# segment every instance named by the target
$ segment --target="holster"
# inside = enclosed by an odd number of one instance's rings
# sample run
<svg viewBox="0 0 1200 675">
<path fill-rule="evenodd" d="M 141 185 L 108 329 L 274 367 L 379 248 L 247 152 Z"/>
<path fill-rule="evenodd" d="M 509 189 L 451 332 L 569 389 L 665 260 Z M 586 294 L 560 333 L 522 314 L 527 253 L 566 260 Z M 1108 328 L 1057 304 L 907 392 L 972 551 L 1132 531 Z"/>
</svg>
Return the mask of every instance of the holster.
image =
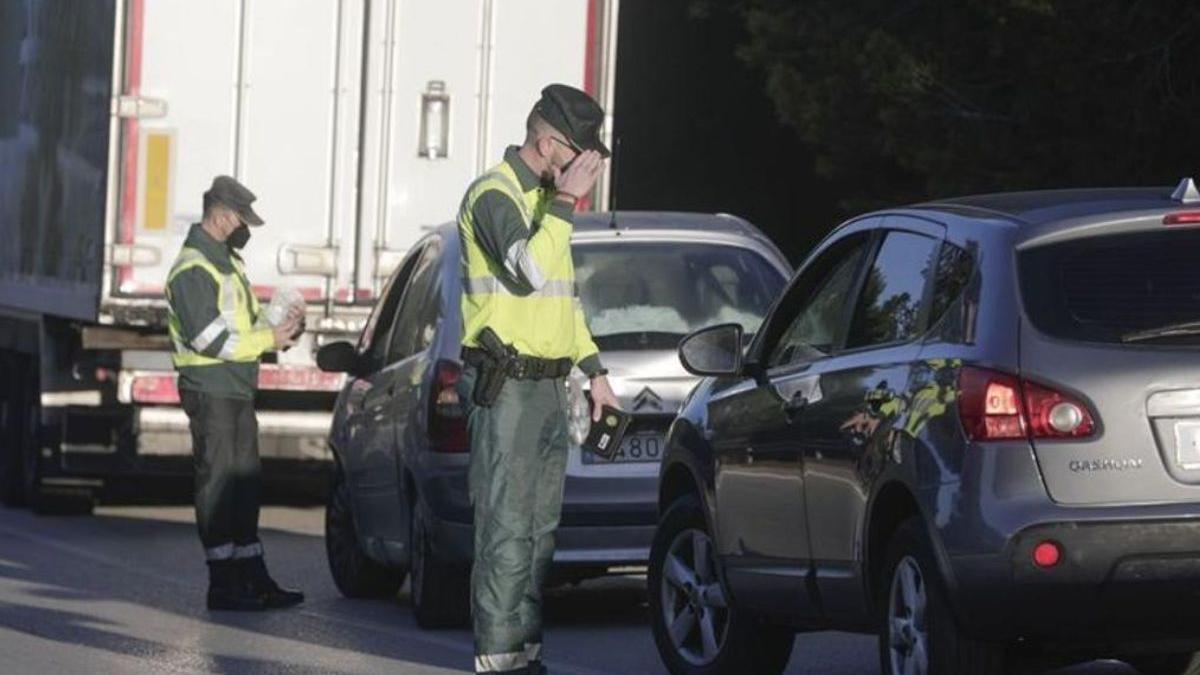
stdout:
<svg viewBox="0 0 1200 675">
<path fill-rule="evenodd" d="M 473 404 L 486 408 L 491 407 L 497 400 L 511 372 L 512 362 L 517 356 L 514 348 L 504 344 L 490 327 L 485 327 L 479 335 L 480 350 L 467 353 L 469 364 L 475 366 L 478 372 L 472 396 Z"/>
</svg>

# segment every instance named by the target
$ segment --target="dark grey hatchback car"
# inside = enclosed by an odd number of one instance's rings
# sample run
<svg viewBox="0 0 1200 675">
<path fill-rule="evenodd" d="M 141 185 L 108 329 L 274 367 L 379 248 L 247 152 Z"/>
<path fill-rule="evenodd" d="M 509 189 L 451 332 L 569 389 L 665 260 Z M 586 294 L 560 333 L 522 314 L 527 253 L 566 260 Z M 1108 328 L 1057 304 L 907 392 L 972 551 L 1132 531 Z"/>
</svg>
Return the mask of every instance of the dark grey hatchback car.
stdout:
<svg viewBox="0 0 1200 675">
<path fill-rule="evenodd" d="M 652 623 L 661 656 L 673 674 L 779 672 L 788 661 L 796 631 L 833 629 L 877 633 L 882 673 L 952 675 L 1014 672 L 1103 657 L 1126 660 L 1146 675 L 1200 673 L 1200 461 L 1200 195 L 1189 179 L 1177 188 L 1050 191 L 960 198 L 869 214 L 838 227 L 808 257 L 744 354 L 737 325 L 698 330 L 681 345 L 680 358 L 691 372 L 710 376 L 695 389 L 669 432 L 660 485 L 660 520 L 651 555 L 649 582 Z"/>
</svg>

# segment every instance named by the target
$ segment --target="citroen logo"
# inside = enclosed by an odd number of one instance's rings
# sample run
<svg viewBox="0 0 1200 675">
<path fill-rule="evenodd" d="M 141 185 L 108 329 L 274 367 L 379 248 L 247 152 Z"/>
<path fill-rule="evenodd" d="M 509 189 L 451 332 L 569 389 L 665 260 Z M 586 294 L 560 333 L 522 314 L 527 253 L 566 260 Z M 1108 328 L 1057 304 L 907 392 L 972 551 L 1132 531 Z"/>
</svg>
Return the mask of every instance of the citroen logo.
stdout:
<svg viewBox="0 0 1200 675">
<path fill-rule="evenodd" d="M 662 400 L 650 387 L 646 387 L 635 397 L 633 407 L 635 412 L 641 410 L 646 407 L 651 407 L 656 410 L 663 410 Z"/>
</svg>

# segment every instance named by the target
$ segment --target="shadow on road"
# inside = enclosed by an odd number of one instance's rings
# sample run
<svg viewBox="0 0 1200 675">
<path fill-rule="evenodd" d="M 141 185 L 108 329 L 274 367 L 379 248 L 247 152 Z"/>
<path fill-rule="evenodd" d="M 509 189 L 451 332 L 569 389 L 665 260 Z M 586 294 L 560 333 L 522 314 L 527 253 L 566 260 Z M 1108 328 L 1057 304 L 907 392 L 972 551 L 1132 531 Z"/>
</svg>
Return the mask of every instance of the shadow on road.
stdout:
<svg viewBox="0 0 1200 675">
<path fill-rule="evenodd" d="M 311 597 L 299 610 L 262 613 L 210 613 L 202 606 L 207 582 L 193 524 L 177 520 L 102 514 L 84 519 L 40 518 L 20 512 L 17 518 L 0 520 L 0 577 L 17 583 L 0 583 L 0 626 L 70 645 L 79 645 L 146 659 L 181 652 L 170 640 L 148 639 L 138 625 L 161 613 L 196 632 L 218 627 L 399 662 L 396 671 L 413 664 L 461 670 L 470 663 L 471 641 L 469 629 L 423 633 L 415 626 L 405 592 L 390 600 L 356 601 L 337 596 L 324 565 L 323 537 L 264 527 L 263 536 L 273 570 L 280 569 L 280 582 L 297 581 L 297 566 L 307 575 L 301 584 Z M 644 578 L 616 577 L 548 590 L 545 615 L 549 626 L 641 626 L 646 624 Z M 262 659 L 208 653 L 188 668 L 232 673 L 286 671 L 290 673 L 331 672 L 329 668 L 296 664 L 294 655 L 280 654 L 275 660 L 265 651 Z M 144 615 L 135 608 L 113 621 L 111 601 L 144 608 Z M 305 556 L 303 566 L 284 556 Z M 192 641 L 185 650 L 189 654 L 200 648 Z M 222 651 L 218 643 L 209 652 Z"/>
</svg>

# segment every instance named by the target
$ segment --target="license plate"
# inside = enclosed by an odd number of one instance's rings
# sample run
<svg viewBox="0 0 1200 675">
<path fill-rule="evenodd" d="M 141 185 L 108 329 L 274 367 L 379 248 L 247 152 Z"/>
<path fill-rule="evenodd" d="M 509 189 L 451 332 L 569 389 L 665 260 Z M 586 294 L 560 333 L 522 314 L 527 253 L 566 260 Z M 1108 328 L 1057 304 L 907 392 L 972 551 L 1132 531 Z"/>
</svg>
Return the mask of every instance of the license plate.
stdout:
<svg viewBox="0 0 1200 675">
<path fill-rule="evenodd" d="M 658 462 L 662 456 L 664 437 L 658 434 L 634 434 L 625 436 L 615 457 L 611 462 L 588 451 L 583 452 L 582 463 L 589 464 L 624 463 Z"/>
<path fill-rule="evenodd" d="M 1175 426 L 1175 442 L 1176 462 L 1181 469 L 1192 470 L 1200 469 L 1200 422 L 1177 422 Z"/>
</svg>

